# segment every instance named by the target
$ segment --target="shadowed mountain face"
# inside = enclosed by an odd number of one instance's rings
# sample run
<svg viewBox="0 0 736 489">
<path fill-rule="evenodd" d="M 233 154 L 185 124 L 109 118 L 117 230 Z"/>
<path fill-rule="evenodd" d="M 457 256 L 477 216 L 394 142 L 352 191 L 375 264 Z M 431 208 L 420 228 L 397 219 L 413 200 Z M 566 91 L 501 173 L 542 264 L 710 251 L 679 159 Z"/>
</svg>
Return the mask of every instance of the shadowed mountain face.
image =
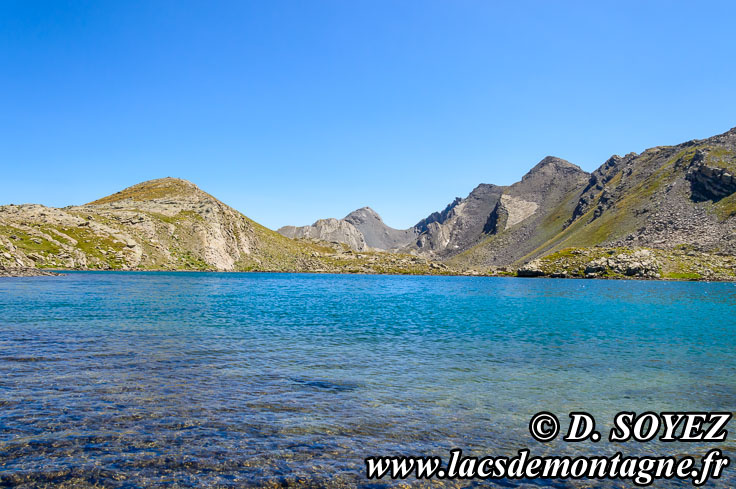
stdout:
<svg viewBox="0 0 736 489">
<path fill-rule="evenodd" d="M 519 182 L 507 187 L 485 184 L 478 185 L 466 198 L 457 198 L 441 211 L 433 213 L 406 231 L 389 228 L 374 211 L 368 208 L 359 209 L 340 221 L 352 225 L 350 239 L 359 241 L 358 231 L 368 247 L 406 251 L 444 260 L 460 268 L 515 265 L 567 247 L 614 246 L 668 248 L 686 245 L 705 251 L 736 252 L 735 221 L 736 203 L 736 128 L 710 139 L 690 141 L 676 146 L 651 148 L 640 155 L 613 156 L 591 174 L 560 158 L 546 157 L 531 169 Z M 308 232 L 319 235 L 319 230 Z"/>
<path fill-rule="evenodd" d="M 363 207 L 347 215 L 343 220 L 351 224 L 362 233 L 368 246 L 372 248 L 387 250 L 397 249 L 402 247 L 411 242 L 417 235 L 416 231 L 412 228 L 405 230 L 400 230 L 392 228 L 386 225 L 381 218 L 374 210 L 369 207 Z"/>
<path fill-rule="evenodd" d="M 544 199 L 547 208 L 537 218 L 507 227 L 496 226 L 484 240 L 452 260 L 457 266 L 474 266 L 519 264 L 550 253 L 573 247 L 607 246 L 633 248 L 646 247 L 665 250 L 686 247 L 695 251 L 736 255 L 736 128 L 726 133 L 703 140 L 695 140 L 673 146 L 651 148 L 639 155 L 632 153 L 623 157 L 613 156 L 585 179 L 583 173 L 570 169 L 560 173 Z M 527 176 L 509 189 L 509 195 L 526 200 L 523 196 Z M 549 173 L 539 181 L 549 180 Z"/>
<path fill-rule="evenodd" d="M 488 217 L 484 229 L 484 235 L 480 237 L 481 248 L 488 251 L 487 263 L 497 265 L 506 265 L 514 262 L 532 251 L 552 237 L 561 229 L 562 221 L 572 212 L 573 206 L 570 202 L 576 198 L 580 190 L 589 179 L 589 174 L 567 161 L 553 157 L 546 157 L 535 166 L 518 182 L 504 189 L 495 206 Z"/>
<path fill-rule="evenodd" d="M 472 246 L 484 235 L 488 222 L 489 216 L 496 207 L 505 188 L 489 184 L 480 184 L 465 199 L 457 198 L 442 211 L 438 213 L 434 213 L 418 223 L 415 227 L 419 235 L 415 243 L 409 245 L 409 248 L 416 248 L 419 253 L 428 253 L 443 257 L 451 256 Z"/>
</svg>

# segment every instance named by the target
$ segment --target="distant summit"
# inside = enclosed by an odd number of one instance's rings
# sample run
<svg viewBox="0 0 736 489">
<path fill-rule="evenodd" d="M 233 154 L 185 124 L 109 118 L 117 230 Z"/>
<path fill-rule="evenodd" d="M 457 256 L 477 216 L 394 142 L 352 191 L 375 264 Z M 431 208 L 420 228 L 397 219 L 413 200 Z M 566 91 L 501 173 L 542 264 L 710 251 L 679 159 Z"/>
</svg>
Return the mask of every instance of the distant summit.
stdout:
<svg viewBox="0 0 736 489">
<path fill-rule="evenodd" d="M 418 234 L 413 230 L 398 230 L 390 227 L 385 224 L 379 214 L 369 207 L 363 207 L 352 212 L 342 219 L 329 218 L 321 219 L 310 225 L 304 226 L 285 226 L 277 230 L 283 235 L 292 238 L 310 238 L 344 243 L 359 251 L 368 249 L 385 250 L 397 250 L 408 245 Z"/>
<path fill-rule="evenodd" d="M 363 207 L 347 215 L 343 220 L 353 225 L 364 236 L 366 244 L 372 248 L 386 250 L 393 250 L 401 248 L 405 246 L 415 238 L 417 233 L 412 229 L 404 230 L 400 230 L 387 226 L 379 215 L 374 210 L 369 207 Z"/>
<path fill-rule="evenodd" d="M 374 221 L 383 222 L 379 214 L 371 208 L 366 206 L 353 211 L 346 216 L 344 220 L 355 223 L 366 222 Z"/>
<path fill-rule="evenodd" d="M 200 190 L 196 185 L 186 180 L 169 177 L 147 181 L 131 186 L 113 194 L 89 203 L 88 205 L 98 205 L 124 201 L 135 201 L 139 202 L 166 199 L 199 197 L 206 196 L 213 199 L 215 198 Z"/>
<path fill-rule="evenodd" d="M 588 174 L 579 167 L 566 160 L 552 156 L 546 156 L 522 177 L 522 180 L 535 176 L 542 176 L 542 178 L 550 178 L 557 175 L 572 174 Z"/>
</svg>

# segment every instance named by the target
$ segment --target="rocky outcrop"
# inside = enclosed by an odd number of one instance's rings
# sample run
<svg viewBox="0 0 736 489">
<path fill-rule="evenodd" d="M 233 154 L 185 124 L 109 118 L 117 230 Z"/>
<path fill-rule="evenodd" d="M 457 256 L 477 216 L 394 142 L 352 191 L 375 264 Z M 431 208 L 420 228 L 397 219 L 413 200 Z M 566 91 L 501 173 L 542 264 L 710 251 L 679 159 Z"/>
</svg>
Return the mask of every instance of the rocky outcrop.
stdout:
<svg viewBox="0 0 736 489">
<path fill-rule="evenodd" d="M 686 175 L 687 180 L 691 183 L 691 190 L 692 200 L 697 202 L 706 201 L 718 201 L 736 192 L 736 177 L 733 172 L 727 169 L 709 165 L 704 162 L 706 158 L 704 152 L 698 151 L 694 156 Z"/>
<path fill-rule="evenodd" d="M 545 272 L 543 271 L 541 262 L 539 260 L 535 260 L 526 264 L 525 264 L 517 270 L 517 276 L 522 277 L 540 277 L 545 275 Z"/>
<path fill-rule="evenodd" d="M 426 232 L 431 224 L 437 223 L 438 224 L 442 224 L 449 219 L 454 208 L 464 201 L 461 197 L 457 197 L 441 211 L 432 213 L 426 218 L 418 222 L 414 227 L 421 233 Z M 485 184 L 481 184 L 482 187 Z"/>
<path fill-rule="evenodd" d="M 538 203 L 531 201 L 527 201 L 521 198 L 508 195 L 502 195 L 488 219 L 483 229 L 488 233 L 493 235 L 500 233 L 522 222 L 535 214 L 539 207 Z"/>
<path fill-rule="evenodd" d="M 612 156 L 590 175 L 588 183 L 581 193 L 575 208 L 572 214 L 565 224 L 565 228 L 573 222 L 593 209 L 594 210 L 590 218 L 592 220 L 600 216 L 610 205 L 612 201 L 612 192 L 611 187 L 607 184 L 617 175 L 630 175 L 632 171 L 629 165 L 637 155 L 634 153 L 630 153 L 623 157 L 616 155 Z"/>
<path fill-rule="evenodd" d="M 352 224 L 344 220 L 340 220 L 333 218 L 322 219 L 309 226 L 296 227 L 294 226 L 285 226 L 277 230 L 282 235 L 291 238 L 311 238 L 325 241 L 343 243 L 357 251 L 364 251 L 369 248 L 362 233 Z"/>
<path fill-rule="evenodd" d="M 594 247 L 592 248 L 568 248 L 534 260 L 518 269 L 517 276 L 524 277 L 631 279 L 703 280 L 736 281 L 736 256 L 699 252 L 687 247 L 680 247 L 672 249 L 661 249 L 610 247 Z"/>
<path fill-rule="evenodd" d="M 595 278 L 601 276 L 613 274 L 622 275 L 629 277 L 650 278 L 660 278 L 659 270 L 660 266 L 650 250 L 637 250 L 631 254 L 621 253 L 607 257 L 601 257 L 587 263 L 584 269 L 586 278 Z"/>
</svg>

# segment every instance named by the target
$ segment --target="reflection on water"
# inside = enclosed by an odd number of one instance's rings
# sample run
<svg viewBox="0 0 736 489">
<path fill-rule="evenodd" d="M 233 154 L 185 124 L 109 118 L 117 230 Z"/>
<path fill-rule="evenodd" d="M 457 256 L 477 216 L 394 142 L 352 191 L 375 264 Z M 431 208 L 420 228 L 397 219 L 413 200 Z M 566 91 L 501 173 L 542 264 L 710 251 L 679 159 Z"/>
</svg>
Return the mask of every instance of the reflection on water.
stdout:
<svg viewBox="0 0 736 489">
<path fill-rule="evenodd" d="M 21 486 L 188 487 L 298 486 L 329 487 L 383 487 L 391 482 L 370 483 L 364 479 L 363 457 L 381 454 L 444 455 L 455 446 L 475 456 L 509 454 L 527 446 L 536 454 L 669 454 L 700 453 L 711 447 L 688 444 L 541 444 L 531 439 L 526 426 L 535 412 L 548 409 L 564 419 L 567 411 L 590 411 L 606 430 L 617 410 L 736 410 L 736 286 L 729 284 L 423 277 L 178 273 L 73 273 L 66 276 L 0 280 L 0 484 Z M 736 482 L 730 467 L 720 484 L 728 488 Z M 531 482 L 508 482 L 504 486 L 528 486 Z M 721 447 L 734 452 L 732 439 Z M 685 486 L 669 482 L 656 487 Z"/>
</svg>

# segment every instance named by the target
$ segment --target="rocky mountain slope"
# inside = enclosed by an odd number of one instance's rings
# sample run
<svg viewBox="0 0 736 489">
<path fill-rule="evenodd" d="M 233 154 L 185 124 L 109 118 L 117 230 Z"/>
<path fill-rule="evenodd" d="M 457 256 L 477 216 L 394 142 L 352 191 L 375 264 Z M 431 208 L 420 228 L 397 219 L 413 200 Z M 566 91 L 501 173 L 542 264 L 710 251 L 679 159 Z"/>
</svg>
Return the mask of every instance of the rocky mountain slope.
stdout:
<svg viewBox="0 0 736 489">
<path fill-rule="evenodd" d="M 357 210 L 340 220 L 332 219 L 320 220 L 309 226 L 297 227 L 287 226 L 277 230 L 287 237 L 308 237 L 344 243 L 358 250 L 365 249 L 364 245 L 375 249 L 401 251 L 441 260 L 450 258 L 471 248 L 490 236 L 500 236 L 493 246 L 495 254 L 487 263 L 481 259 L 479 266 L 508 264 L 536 248 L 552 236 L 554 232 L 540 233 L 538 227 L 549 212 L 566 213 L 566 218 L 573 209 L 574 204 L 558 209 L 560 204 L 588 181 L 589 175 L 576 166 L 558 158 L 546 157 L 516 184 L 506 187 L 489 184 L 480 184 L 465 198 L 457 198 L 442 211 L 433 213 L 409 229 L 399 230 L 388 227 L 376 212 L 367 207 Z"/>
<path fill-rule="evenodd" d="M 501 267 L 513 268 L 568 248 L 588 249 L 599 246 L 630 250 L 643 249 L 669 250 L 680 258 L 683 249 L 715 256 L 736 254 L 736 128 L 723 134 L 702 140 L 693 140 L 678 145 L 651 148 L 638 155 L 612 156 L 590 175 L 571 163 L 555 157 L 545 157 L 518 182 L 507 187 L 481 184 L 464 199 L 457 198 L 443 210 L 432 214 L 408 230 L 392 232 L 396 239 L 377 241 L 372 245 L 442 260 L 459 270 L 475 269 L 485 270 Z M 353 237 L 358 239 L 363 230 L 354 225 Z M 382 223 L 374 212 L 373 221 Z M 702 274 L 709 274 L 706 266 Z"/>
<path fill-rule="evenodd" d="M 469 248 L 488 232 L 489 217 L 498 204 L 504 191 L 505 187 L 488 184 L 479 184 L 465 199 L 457 198 L 441 212 L 436 212 L 419 222 L 414 228 L 418 234 L 417 240 L 405 246 L 407 250 L 414 249 L 418 252 L 439 257 L 447 257 Z"/>
<path fill-rule="evenodd" d="M 505 264 L 518 264 L 569 248 L 588 248 L 596 246 L 674 250 L 688 249 L 696 253 L 736 255 L 736 128 L 723 134 L 702 140 L 693 140 L 678 145 L 651 148 L 639 155 L 632 153 L 623 157 L 613 156 L 589 176 L 583 184 L 572 188 L 560 201 L 557 211 L 548 212 L 539 222 L 535 240 L 539 245 L 532 249 L 526 247 L 519 253 L 498 259 L 498 242 L 507 238 L 508 232 L 496 233 L 454 259 L 457 266 Z"/>
<path fill-rule="evenodd" d="M 343 243 L 357 250 L 370 249 L 417 253 L 439 258 L 467 249 L 482 237 L 490 214 L 498 202 L 504 187 L 482 183 L 465 198 L 457 198 L 442 211 L 433 213 L 409 229 L 400 230 L 387 226 L 376 212 L 368 206 L 352 212 L 340 220 L 334 218 L 318 220 L 314 224 L 300 227 L 284 226 L 277 231 L 285 236 L 295 238 L 312 238 Z"/>
<path fill-rule="evenodd" d="M 589 174 L 570 162 L 554 157 L 546 157 L 535 166 L 518 182 L 504 189 L 496 205 L 488 217 L 484 233 L 471 249 L 472 253 L 465 252 L 452 261 L 479 266 L 505 266 L 513 263 L 531 253 L 558 233 L 574 208 L 574 202 L 581 189 L 589 180 Z"/>
<path fill-rule="evenodd" d="M 289 239 L 256 223 L 185 180 L 166 178 L 145 182 L 85 205 L 57 209 L 35 204 L 0 206 L 0 270 L 53 269 L 189 270 L 243 271 L 247 270 L 402 273 L 447 273 L 447 267 L 416 257 L 385 253 L 357 253 L 343 245 Z"/>
<path fill-rule="evenodd" d="M 539 233 L 538 225 L 549 211 L 572 212 L 572 207 L 557 210 L 559 204 L 587 182 L 589 175 L 576 166 L 558 158 L 546 157 L 516 184 L 506 187 L 489 184 L 480 184 L 465 198 L 457 198 L 442 211 L 433 213 L 407 230 L 397 230 L 386 226 L 376 212 L 367 207 L 355 211 L 341 220 L 319 220 L 312 225 L 298 228 L 290 226 L 280 228 L 279 232 L 288 237 L 309 237 L 345 243 L 359 251 L 363 241 L 371 248 L 401 251 L 439 259 L 448 259 L 471 248 L 490 236 L 504 235 L 494 245 L 495 256 L 488 264 L 506 264 L 534 249 L 552 236 Z"/>
</svg>

